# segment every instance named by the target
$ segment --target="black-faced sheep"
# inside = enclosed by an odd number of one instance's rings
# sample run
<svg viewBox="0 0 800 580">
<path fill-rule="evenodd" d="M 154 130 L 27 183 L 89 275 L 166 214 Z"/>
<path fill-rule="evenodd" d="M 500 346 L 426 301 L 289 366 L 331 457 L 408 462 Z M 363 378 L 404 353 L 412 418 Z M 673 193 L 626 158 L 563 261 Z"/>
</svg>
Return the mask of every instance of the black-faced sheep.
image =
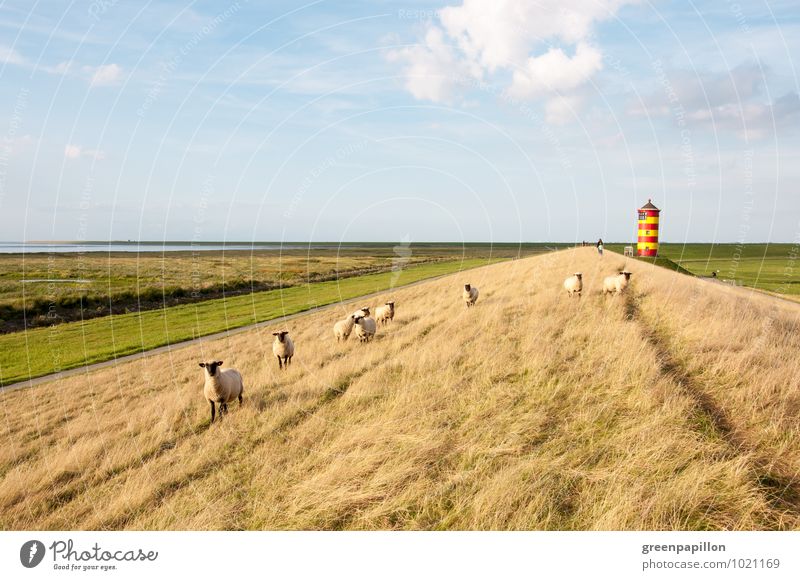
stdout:
<svg viewBox="0 0 800 580">
<path fill-rule="evenodd" d="M 603 291 L 601 292 L 605 295 L 606 294 L 622 293 L 628 286 L 632 272 L 622 271 L 620 273 L 614 276 L 609 276 L 604 279 Z"/>
<path fill-rule="evenodd" d="M 478 298 L 479 293 L 477 288 L 469 284 L 464 285 L 463 297 L 467 308 L 473 306 L 476 302 Z"/>
<path fill-rule="evenodd" d="M 204 394 L 211 406 L 211 424 L 215 419 L 215 405 L 218 404 L 220 419 L 228 411 L 227 404 L 237 398 L 241 406 L 243 402 L 243 381 L 240 373 L 234 369 L 221 369 L 222 361 L 215 361 L 211 362 L 202 362 L 198 365 L 205 369 L 205 377 Z"/>
<path fill-rule="evenodd" d="M 295 347 L 293 341 L 288 335 L 288 331 L 279 331 L 272 334 L 275 338 L 272 349 L 274 354 L 277 358 L 279 363 L 279 369 L 287 369 L 295 352 Z"/>
<path fill-rule="evenodd" d="M 395 312 L 395 301 L 389 301 L 383 305 L 378 307 L 375 312 L 375 318 L 378 323 L 385 324 L 393 320 Z"/>
</svg>

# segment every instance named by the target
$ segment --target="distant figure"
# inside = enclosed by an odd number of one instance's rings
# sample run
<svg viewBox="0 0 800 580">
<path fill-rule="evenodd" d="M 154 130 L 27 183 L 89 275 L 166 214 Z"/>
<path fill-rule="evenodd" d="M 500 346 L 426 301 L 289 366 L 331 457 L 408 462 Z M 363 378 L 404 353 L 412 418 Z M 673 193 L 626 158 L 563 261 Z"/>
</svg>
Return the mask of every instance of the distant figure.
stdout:
<svg viewBox="0 0 800 580">
<path fill-rule="evenodd" d="M 603 254 L 603 243 L 602 239 L 599 239 L 596 245 L 597 246 L 597 250 L 600 256 L 604 255 Z"/>
<path fill-rule="evenodd" d="M 713 271 L 711 276 L 713 277 L 711 278 L 716 278 L 717 276 L 717 272 L 715 271 Z"/>
</svg>

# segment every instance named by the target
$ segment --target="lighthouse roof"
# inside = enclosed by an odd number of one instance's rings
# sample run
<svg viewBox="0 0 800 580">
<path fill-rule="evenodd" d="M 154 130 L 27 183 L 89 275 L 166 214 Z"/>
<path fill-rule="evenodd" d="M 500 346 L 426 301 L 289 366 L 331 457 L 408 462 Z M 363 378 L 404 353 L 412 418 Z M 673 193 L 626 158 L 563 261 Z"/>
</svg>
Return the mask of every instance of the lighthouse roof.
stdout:
<svg viewBox="0 0 800 580">
<path fill-rule="evenodd" d="M 653 206 L 651 199 L 648 199 L 648 203 L 643 206 L 639 209 L 648 210 L 656 210 L 661 211 L 654 204 Z"/>
</svg>

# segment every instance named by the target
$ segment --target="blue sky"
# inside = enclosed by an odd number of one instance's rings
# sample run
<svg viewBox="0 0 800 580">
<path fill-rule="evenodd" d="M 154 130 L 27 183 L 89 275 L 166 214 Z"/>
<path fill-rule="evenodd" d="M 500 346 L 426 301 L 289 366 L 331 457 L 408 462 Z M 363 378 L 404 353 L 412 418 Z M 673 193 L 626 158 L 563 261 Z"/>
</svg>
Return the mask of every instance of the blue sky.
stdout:
<svg viewBox="0 0 800 580">
<path fill-rule="evenodd" d="M 628 2 L 620 0 L 393 2 L 135 2 L 99 0 L 93 3 L 0 2 L 0 240 L 69 239 L 359 241 L 458 241 L 631 240 L 635 235 L 635 209 L 651 198 L 662 210 L 663 241 L 792 241 L 800 239 L 800 99 L 795 55 L 800 54 L 800 10 L 790 2 Z"/>
</svg>

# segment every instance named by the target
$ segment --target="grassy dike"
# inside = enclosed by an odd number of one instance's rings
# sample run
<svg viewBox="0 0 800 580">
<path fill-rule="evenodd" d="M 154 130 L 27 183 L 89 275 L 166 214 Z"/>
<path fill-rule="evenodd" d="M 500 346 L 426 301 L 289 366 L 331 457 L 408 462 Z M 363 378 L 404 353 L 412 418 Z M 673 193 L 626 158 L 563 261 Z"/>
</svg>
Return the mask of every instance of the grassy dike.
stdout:
<svg viewBox="0 0 800 580">
<path fill-rule="evenodd" d="M 283 289 L 177 306 L 156 310 L 111 316 L 80 322 L 68 323 L 0 336 L 0 386 L 107 360 L 187 340 L 272 319 L 430 278 L 492 263 L 499 260 L 468 259 L 409 267 L 398 274 L 390 272 L 298 286 Z"/>
</svg>

